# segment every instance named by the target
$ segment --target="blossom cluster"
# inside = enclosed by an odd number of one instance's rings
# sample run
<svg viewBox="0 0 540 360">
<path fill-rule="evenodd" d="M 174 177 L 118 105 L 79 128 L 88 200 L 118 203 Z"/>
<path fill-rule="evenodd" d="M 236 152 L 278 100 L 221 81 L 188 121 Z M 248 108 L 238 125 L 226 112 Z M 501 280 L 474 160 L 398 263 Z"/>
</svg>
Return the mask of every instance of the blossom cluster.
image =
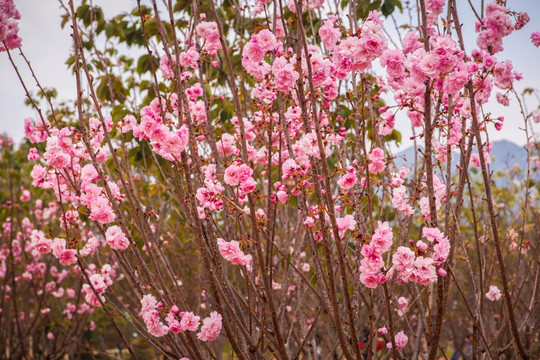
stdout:
<svg viewBox="0 0 540 360">
<path fill-rule="evenodd" d="M 437 281 L 437 274 L 441 276 L 446 276 L 446 271 L 440 266 L 448 258 L 450 251 L 450 244 L 448 238 L 437 228 L 431 228 L 425 227 L 422 231 L 423 237 L 427 239 L 428 244 L 419 239 L 416 243 L 416 254 L 410 248 L 403 246 L 398 247 L 392 258 L 392 263 L 394 268 L 397 273 L 397 280 L 401 283 L 412 281 L 422 285 L 426 285 Z M 432 249 L 432 256 L 428 257 L 427 250 Z"/>
<path fill-rule="evenodd" d="M 393 238 L 392 230 L 386 221 L 383 223 L 379 221 L 369 244 L 363 245 L 361 251 L 362 257 L 360 268 L 360 280 L 367 288 L 374 288 L 387 281 L 387 276 L 380 270 L 384 267 L 384 262 L 382 255 L 391 248 L 393 241 L 392 236 Z"/>
<path fill-rule="evenodd" d="M 58 322 L 56 317 L 52 317 L 48 314 L 60 314 L 67 319 L 80 321 L 86 323 L 86 318 L 94 312 L 93 306 L 84 301 L 85 292 L 81 287 L 81 275 L 79 266 L 63 267 L 45 258 L 44 254 L 52 253 L 57 256 L 61 265 L 75 264 L 74 250 L 65 249 L 65 239 L 51 238 L 47 231 L 57 230 L 62 215 L 56 202 L 44 204 L 42 199 L 31 201 L 30 191 L 21 186 L 20 203 L 3 202 L 1 207 L 11 209 L 14 217 L 3 218 L 0 230 L 0 289 L 3 295 L 4 306 L 0 311 L 4 324 L 4 330 L 9 332 L 10 322 L 16 323 L 29 334 L 33 334 L 32 325 L 38 321 L 46 327 L 48 340 L 59 338 L 60 342 L 67 336 L 80 336 L 84 330 L 95 330 L 95 324 L 91 322 L 84 326 L 66 330 L 62 322 Z M 11 309 L 11 302 L 15 302 L 18 310 L 15 314 Z M 25 289 L 33 289 L 31 297 Z"/>
<path fill-rule="evenodd" d="M 181 126 L 178 130 L 174 131 L 170 130 L 171 116 L 170 112 L 165 114 L 163 119 L 161 111 L 166 101 L 163 98 L 161 106 L 157 98 L 152 101 L 150 105 L 143 108 L 140 112 L 141 119 L 139 124 L 132 120 L 129 127 L 124 127 L 124 131 L 132 130 L 134 136 L 142 140 L 148 140 L 152 146 L 154 151 L 169 161 L 173 161 L 176 159 L 180 159 L 182 151 L 186 148 L 189 138 L 188 129 L 186 125 Z M 135 120 L 134 116 L 129 118 Z"/>
<path fill-rule="evenodd" d="M 19 12 L 16 8 L 13 0 L 4 0 L 0 2 L 0 52 L 5 51 L 8 49 L 14 49 L 20 47 L 22 41 L 18 34 L 18 26 L 17 21 L 21 17 Z"/>
<path fill-rule="evenodd" d="M 479 34 L 477 41 L 478 46 L 483 50 L 488 51 L 492 54 L 503 50 L 502 41 L 503 37 L 510 35 L 514 29 L 514 25 L 512 22 L 507 9 L 503 6 L 496 3 L 490 3 L 486 5 L 485 16 L 482 20 L 482 22 L 476 22 L 476 30 Z"/>
<path fill-rule="evenodd" d="M 150 334 L 156 337 L 160 337 L 164 336 L 170 331 L 174 333 L 179 333 L 185 331 L 195 332 L 199 329 L 200 317 L 191 312 L 180 312 L 179 308 L 175 305 L 171 306 L 170 310 L 165 318 L 167 325 L 165 325 L 161 319 L 161 315 L 164 311 L 163 304 L 150 294 L 146 294 L 140 301 L 141 305 L 140 315 L 143 319 Z M 220 314 L 214 311 L 209 316 L 204 319 L 200 330 L 197 334 L 197 338 L 202 341 L 210 341 L 214 340 L 219 336 L 222 326 L 222 318 Z"/>
</svg>

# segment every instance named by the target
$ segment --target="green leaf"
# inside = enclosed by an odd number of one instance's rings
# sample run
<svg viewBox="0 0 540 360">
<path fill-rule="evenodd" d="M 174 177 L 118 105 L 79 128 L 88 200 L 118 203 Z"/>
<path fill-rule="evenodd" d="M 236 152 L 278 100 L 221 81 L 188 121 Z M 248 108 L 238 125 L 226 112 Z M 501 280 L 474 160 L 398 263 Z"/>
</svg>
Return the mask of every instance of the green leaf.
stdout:
<svg viewBox="0 0 540 360">
<path fill-rule="evenodd" d="M 124 27 L 126 24 L 126 22 L 122 22 L 120 23 L 114 23 L 113 28 L 114 26 L 114 34 L 121 39 L 125 41 L 126 39 L 125 30 L 124 32 Z"/>
<path fill-rule="evenodd" d="M 77 10 L 77 18 L 83 20 L 88 17 L 90 10 L 90 6 L 85 4 L 86 5 L 81 5 Z M 86 26 L 86 23 L 85 24 Z"/>
<path fill-rule="evenodd" d="M 107 38 L 111 38 L 113 36 L 114 32 L 114 24 L 112 22 L 108 22 L 104 27 Z"/>
<path fill-rule="evenodd" d="M 381 10 L 382 14 L 386 17 L 390 15 L 393 12 L 396 5 L 396 0 L 385 0 L 381 8 Z"/>
<path fill-rule="evenodd" d="M 116 105 L 111 112 L 111 116 L 114 123 L 118 123 L 121 119 L 130 113 L 129 110 L 125 109 L 124 105 L 122 104 L 118 104 L 120 105 Z"/>
<path fill-rule="evenodd" d="M 70 16 L 68 14 L 64 14 L 63 16 L 62 14 L 61 28 L 63 29 L 65 26 L 70 20 Z"/>
<path fill-rule="evenodd" d="M 150 58 L 148 54 L 145 54 L 138 59 L 137 66 L 137 73 L 140 75 L 144 73 L 149 72 L 151 71 L 152 67 L 151 68 Z M 159 65 L 159 60 L 153 57 L 152 58 L 154 62 L 154 66 L 156 69 Z"/>
</svg>

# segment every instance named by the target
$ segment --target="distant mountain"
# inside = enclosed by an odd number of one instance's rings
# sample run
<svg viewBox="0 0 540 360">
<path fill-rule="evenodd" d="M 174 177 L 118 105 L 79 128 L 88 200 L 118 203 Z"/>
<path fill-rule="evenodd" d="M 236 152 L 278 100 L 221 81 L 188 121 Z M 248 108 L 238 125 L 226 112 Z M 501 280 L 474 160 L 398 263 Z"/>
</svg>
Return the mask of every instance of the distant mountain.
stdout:
<svg viewBox="0 0 540 360">
<path fill-rule="evenodd" d="M 517 164 L 523 169 L 525 169 L 527 165 L 527 153 L 525 148 L 507 140 L 500 140 L 494 142 L 492 154 L 492 162 L 490 166 L 491 171 L 496 172 L 499 170 L 505 170 L 510 168 Z M 414 164 L 415 155 L 415 151 L 414 147 L 409 147 L 397 153 L 394 162 L 399 169 L 402 165 L 411 166 Z M 455 153 L 453 163 L 454 165 L 459 163 L 460 156 L 459 153 Z M 418 157 L 418 161 L 421 161 L 422 156 L 419 150 Z M 477 152 L 474 149 L 473 152 Z"/>
</svg>

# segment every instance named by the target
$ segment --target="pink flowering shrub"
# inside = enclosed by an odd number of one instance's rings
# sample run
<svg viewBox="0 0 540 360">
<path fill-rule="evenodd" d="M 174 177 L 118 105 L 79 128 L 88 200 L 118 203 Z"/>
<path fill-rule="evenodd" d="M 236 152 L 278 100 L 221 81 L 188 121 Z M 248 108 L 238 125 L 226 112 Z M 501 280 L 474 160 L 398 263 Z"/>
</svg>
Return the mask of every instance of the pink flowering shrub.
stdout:
<svg viewBox="0 0 540 360">
<path fill-rule="evenodd" d="M 490 170 L 495 152 L 488 132 L 501 130 L 504 118 L 487 110 L 493 100 L 507 106 L 517 95 L 515 85 L 523 76 L 500 54 L 507 35 L 526 26 L 529 18 L 496 3 L 487 4 L 476 27 L 476 48 L 466 49 L 460 25 L 461 5 L 455 13 L 441 0 L 420 1 L 421 26 L 408 25 L 399 44 L 388 38 L 384 14 L 359 8 L 336 10 L 319 0 L 250 2 L 240 13 L 235 5 L 210 1 L 192 7 L 181 4 L 151 8 L 139 4 L 133 12 L 105 21 L 101 9 L 84 4 L 77 9 L 66 8 L 76 46 L 70 66 L 74 71 L 78 95 L 68 109 L 42 94 L 56 112 L 25 122 L 24 175 L 30 189 L 22 188 L 5 205 L 28 207 L 50 196 L 55 198 L 47 207 L 49 222 L 5 220 L 1 274 L 19 278 L 8 267 L 23 251 L 39 263 L 52 264 L 78 285 L 70 291 L 50 282 L 41 285 L 54 297 L 77 296 L 78 303 L 66 303 L 66 315 L 100 314 L 132 357 L 142 353 L 138 340 L 146 342 L 145 357 L 190 358 L 342 358 L 351 359 L 439 357 L 448 342 L 460 343 L 454 327 L 475 329 L 475 350 L 499 354 L 494 344 L 513 344 L 522 358 L 533 358 L 539 351 L 531 345 L 538 337 L 532 308 L 538 293 L 534 258 L 537 245 L 538 188 L 532 188 L 538 172 L 538 143 L 529 142 L 526 182 L 516 180 L 519 174 L 507 173 L 514 181 L 505 189 L 496 187 Z M 414 161 L 401 165 L 392 150 L 401 137 L 395 126 L 401 121 L 413 127 L 418 148 Z M 537 114 L 523 109 L 523 120 L 528 135 Z M 93 44 L 105 36 L 108 60 Z M 482 293 L 490 300 L 503 300 L 504 310 L 482 300 Z M 385 1 L 380 9 L 386 16 L 393 2 Z M 145 53 L 134 62 L 132 47 Z M 493 279 L 502 287 L 484 290 Z M 526 300 L 515 302 L 518 290 Z M 19 277 L 32 278 L 30 269 Z M 52 331 L 49 340 L 62 336 Z"/>
<path fill-rule="evenodd" d="M 83 337 L 83 333 L 92 333 L 95 325 L 91 320 L 95 308 L 85 300 L 85 291 L 80 266 L 71 264 L 76 263 L 76 250 L 66 248 L 66 239 L 53 237 L 62 232 L 62 208 L 47 194 L 38 194 L 33 190 L 30 176 L 21 176 L 23 170 L 28 171 L 27 148 L 14 151 L 11 138 L 0 136 L 0 296 L 1 301 L 0 314 L 1 329 L 0 333 L 2 357 L 21 358 L 31 352 L 41 357 L 60 358 L 69 354 L 81 355 L 83 351 L 77 350 L 78 345 L 70 339 Z"/>
</svg>

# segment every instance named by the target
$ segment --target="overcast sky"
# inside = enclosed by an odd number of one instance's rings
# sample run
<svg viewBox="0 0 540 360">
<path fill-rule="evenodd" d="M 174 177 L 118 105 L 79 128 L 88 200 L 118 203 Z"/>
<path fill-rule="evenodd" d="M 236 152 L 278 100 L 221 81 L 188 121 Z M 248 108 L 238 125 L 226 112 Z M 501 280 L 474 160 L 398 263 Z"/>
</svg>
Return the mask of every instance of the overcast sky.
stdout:
<svg viewBox="0 0 540 360">
<path fill-rule="evenodd" d="M 57 0 L 14 0 L 23 18 L 19 21 L 20 35 L 23 40 L 23 50 L 30 61 L 41 84 L 46 87 L 56 87 L 60 100 L 73 99 L 75 91 L 75 83 L 64 61 L 69 57 L 71 45 L 69 25 L 63 31 L 60 27 L 60 16 L 62 12 Z M 533 47 L 530 41 L 531 32 L 540 30 L 540 0 L 508 0 L 509 7 L 516 11 L 527 11 L 532 21 L 522 29 L 512 34 L 504 40 L 504 51 L 496 55 L 500 59 L 511 59 L 515 69 L 523 73 L 524 79 L 517 84 L 516 88 L 520 91 L 527 87 L 540 88 L 540 49 Z M 23 124 L 26 117 L 36 118 L 36 112 L 24 105 L 25 94 L 9 61 L 6 53 L 0 53 L 0 105 L 3 111 L 0 121 L 0 132 L 6 133 L 13 137 L 15 141 L 20 141 L 24 135 Z M 498 132 L 491 127 L 490 136 L 492 140 L 506 139 L 518 144 L 524 144 L 526 140 L 524 133 L 519 129 L 523 124 L 516 101 L 512 100 L 509 109 L 496 104 L 488 108 L 492 113 L 505 118 L 505 123 L 502 131 Z M 107 19 L 122 11 L 130 11 L 133 7 L 133 0 L 94 0 L 94 4 L 102 5 Z M 461 21 L 467 25 L 465 32 L 468 54 L 474 46 L 475 33 L 473 31 L 474 17 L 471 11 L 462 12 Z M 28 86 L 35 91 L 35 84 L 20 57 L 18 51 L 14 50 L 12 54 Z M 403 133 L 403 147 L 409 146 L 407 139 L 411 136 L 410 122 L 406 119 L 396 121 L 396 128 Z M 534 98 L 529 96 L 526 101 L 530 110 L 539 106 Z M 458 4 L 465 8 L 468 1 L 458 0 Z M 473 4 L 478 4 L 480 0 L 473 0 Z"/>
</svg>

